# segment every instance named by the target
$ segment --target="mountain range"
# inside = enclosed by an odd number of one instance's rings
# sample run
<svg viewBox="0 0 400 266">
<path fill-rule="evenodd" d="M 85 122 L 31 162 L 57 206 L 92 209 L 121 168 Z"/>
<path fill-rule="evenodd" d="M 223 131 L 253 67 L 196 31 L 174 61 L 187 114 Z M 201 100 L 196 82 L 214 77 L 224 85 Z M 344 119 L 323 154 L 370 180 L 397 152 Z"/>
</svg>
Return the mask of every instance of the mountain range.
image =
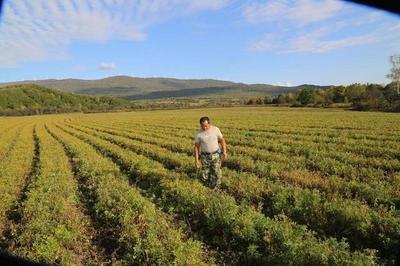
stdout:
<svg viewBox="0 0 400 266">
<path fill-rule="evenodd" d="M 172 98 L 179 97 L 205 97 L 209 98 L 218 97 L 234 97 L 264 95 L 276 95 L 282 93 L 290 92 L 305 88 L 316 88 L 325 89 L 332 86 L 305 85 L 290 87 L 265 84 L 251 84 L 239 83 L 228 81 L 209 79 L 186 79 L 164 78 L 142 78 L 126 76 L 113 76 L 111 77 L 94 80 L 72 79 L 65 79 L 59 80 L 55 79 L 39 80 L 32 80 L 4 83 L 0 83 L 0 87 L 12 85 L 29 84 L 33 84 L 53 89 L 80 94 L 100 96 L 114 96 L 131 100 Z"/>
</svg>

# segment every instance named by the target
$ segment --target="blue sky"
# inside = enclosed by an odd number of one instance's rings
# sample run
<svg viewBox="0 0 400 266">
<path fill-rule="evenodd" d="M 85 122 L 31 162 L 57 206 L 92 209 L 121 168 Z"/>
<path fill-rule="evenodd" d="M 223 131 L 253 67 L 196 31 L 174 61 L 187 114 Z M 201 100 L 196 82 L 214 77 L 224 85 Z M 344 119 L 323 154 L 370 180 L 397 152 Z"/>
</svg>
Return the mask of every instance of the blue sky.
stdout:
<svg viewBox="0 0 400 266">
<path fill-rule="evenodd" d="M 251 83 L 264 83 L 280 85 L 319 84 L 324 85 L 360 82 L 387 83 L 386 75 L 390 70 L 389 55 L 400 53 L 400 17 L 386 12 L 335 0 L 263 0 L 101 0 L 5 0 L 0 23 L 0 82 L 54 78 L 58 79 L 71 78 L 96 79 L 116 75 L 127 75 L 141 77 L 209 78 Z"/>
</svg>

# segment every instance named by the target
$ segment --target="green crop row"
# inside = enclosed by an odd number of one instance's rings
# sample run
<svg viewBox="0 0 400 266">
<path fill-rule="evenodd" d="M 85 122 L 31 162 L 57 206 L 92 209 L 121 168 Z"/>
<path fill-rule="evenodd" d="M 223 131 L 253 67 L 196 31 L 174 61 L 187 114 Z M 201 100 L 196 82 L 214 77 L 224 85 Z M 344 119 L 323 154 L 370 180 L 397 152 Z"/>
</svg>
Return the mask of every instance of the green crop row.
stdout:
<svg viewBox="0 0 400 266">
<path fill-rule="evenodd" d="M 91 245 L 88 233 L 85 227 L 88 223 L 83 214 L 78 207 L 79 201 L 77 193 L 77 185 L 68 164 L 68 159 L 61 145 L 46 132 L 43 125 L 36 126 L 36 133 L 39 144 L 39 162 L 40 168 L 32 183 L 28 186 L 27 198 L 23 205 L 22 218 L 19 230 L 21 233 L 18 237 L 18 248 L 16 253 L 31 260 L 48 263 L 59 263 L 63 265 L 73 265 L 82 264 L 87 261 L 86 255 Z"/>
<path fill-rule="evenodd" d="M 348 138 L 344 135 L 339 137 L 333 137 L 329 135 L 325 135 L 325 132 L 311 132 L 303 134 L 297 130 L 291 134 L 284 132 L 277 131 L 267 132 L 256 132 L 243 129 L 239 130 L 234 128 L 221 128 L 224 130 L 226 137 L 230 140 L 231 144 L 245 144 L 252 147 L 264 147 L 272 143 L 285 143 L 285 141 L 290 141 L 290 144 L 294 143 L 314 145 L 322 144 L 325 149 L 330 148 L 346 152 L 353 153 L 356 155 L 366 157 L 374 157 L 391 159 L 400 159 L 399 145 L 397 140 L 390 141 L 384 140 L 356 139 Z M 193 133 L 193 128 L 188 127 L 176 126 L 167 127 L 164 125 L 153 125 L 141 126 L 141 128 L 149 132 L 162 133 L 167 131 L 171 131 L 172 135 L 182 137 L 192 137 Z M 122 128 L 128 128 L 136 125 L 118 124 L 113 125 Z M 103 123 L 95 123 L 95 125 L 106 125 Z"/>
<path fill-rule="evenodd" d="M 291 157 L 296 156 L 304 156 L 309 157 L 310 154 L 318 153 L 317 156 L 334 159 L 345 164 L 356 165 L 360 167 L 381 169 L 387 172 L 400 171 L 400 153 L 397 147 L 390 149 L 388 143 L 380 143 L 386 148 L 380 148 L 375 145 L 372 148 L 368 147 L 368 143 L 356 142 L 339 145 L 332 139 L 323 140 L 314 136 L 309 136 L 300 138 L 296 136 L 289 136 L 285 135 L 281 136 L 255 136 L 251 133 L 246 133 L 234 130 L 227 132 L 226 137 L 229 143 L 234 148 L 252 148 L 259 151 L 272 151 L 286 154 Z M 153 134 L 159 132 L 153 136 L 158 138 L 160 135 L 165 136 L 166 129 L 161 127 L 150 129 L 149 134 Z M 174 137 L 177 131 L 181 140 L 184 137 L 191 136 L 189 129 L 181 129 L 173 132 Z"/>
<path fill-rule="evenodd" d="M 269 128 L 265 130 L 256 130 L 255 128 L 230 126 L 223 123 L 217 125 L 229 136 L 233 132 L 238 132 L 244 138 L 249 137 L 250 145 L 257 138 L 265 140 L 267 139 L 274 140 L 285 139 L 300 140 L 317 143 L 322 142 L 340 144 L 344 146 L 352 147 L 354 144 L 359 143 L 386 148 L 391 146 L 398 147 L 398 142 L 400 139 L 391 132 L 385 133 L 379 131 L 380 135 L 372 130 L 367 130 L 363 132 L 357 131 L 357 134 L 353 134 L 346 130 L 335 130 L 330 132 L 328 129 L 314 130 L 305 130 L 301 127 L 294 126 L 292 125 L 290 130 L 283 130 L 283 124 L 279 125 L 275 128 Z M 124 122 L 118 120 L 111 124 L 118 127 L 130 127 L 138 125 L 142 128 L 146 128 L 150 131 L 164 130 L 165 131 L 173 132 L 173 134 L 184 134 L 191 137 L 193 134 L 193 123 L 187 125 L 180 123 L 179 125 L 175 124 L 168 124 L 163 121 L 161 121 L 150 123 L 147 121 L 143 122 L 135 120 L 134 121 Z M 92 123 L 96 123 L 102 125 L 108 124 L 101 121 L 89 121 Z"/>
<path fill-rule="evenodd" d="M 218 124 L 222 128 L 234 131 L 240 131 L 258 134 L 273 133 L 280 135 L 286 134 L 294 137 L 299 136 L 317 136 L 333 138 L 342 138 L 358 140 L 368 140 L 382 142 L 398 142 L 400 138 L 396 135 L 392 133 L 397 131 L 396 127 L 391 126 L 387 129 L 380 127 L 378 131 L 382 134 L 376 134 L 375 127 L 362 129 L 357 129 L 355 124 L 350 127 L 339 126 L 340 124 L 335 121 L 336 126 L 330 127 L 321 127 L 319 121 L 316 128 L 316 123 L 304 124 L 304 120 L 302 125 L 296 124 L 296 120 L 290 119 L 286 127 L 282 121 L 276 124 L 270 124 L 269 121 L 263 121 L 255 125 L 250 124 L 255 121 L 253 116 L 246 120 L 241 113 L 240 115 L 240 119 L 235 119 L 238 121 L 246 121 L 246 125 L 238 125 L 221 120 Z M 183 129 L 192 127 L 194 123 L 193 122 L 185 123 L 187 121 L 181 121 L 179 125 L 162 120 L 158 121 L 141 121 L 137 119 L 124 122 L 127 123 L 134 124 L 139 123 L 144 126 L 153 126 L 158 123 L 164 127 L 179 129 Z M 118 123 L 124 123 L 120 119 Z"/>
<path fill-rule="evenodd" d="M 26 125 L 21 131 L 19 138 L 6 157 L 0 161 L 0 238 L 0 242 L 3 246 L 7 240 L 5 235 L 5 231 L 9 225 L 12 208 L 16 206 L 29 176 L 34 156 L 35 147 L 33 137 L 33 125 Z"/>
<path fill-rule="evenodd" d="M 142 197 L 138 190 L 130 186 L 126 177 L 120 173 L 119 169 L 111 162 L 97 153 L 90 146 L 75 138 L 66 134 L 54 127 L 48 128 L 56 138 L 61 141 L 72 158 L 76 174 L 81 177 L 84 184 L 93 198 L 94 210 L 99 221 L 114 234 L 120 250 L 120 259 L 122 263 L 128 263 L 166 265 L 170 264 L 183 265 L 204 265 L 206 257 L 202 249 L 200 241 L 186 240 L 182 232 L 175 227 L 168 217 L 156 209 L 155 205 Z"/>
<path fill-rule="evenodd" d="M 336 265 L 351 264 L 375 264 L 374 257 L 370 251 L 350 253 L 347 249 L 347 244 L 331 238 L 325 241 L 319 240 L 304 226 L 297 225 L 285 218 L 268 218 L 244 204 L 237 205 L 232 197 L 223 193 L 211 190 L 201 185 L 199 181 L 188 178 L 178 173 L 171 173 L 159 163 L 93 136 L 81 133 L 75 130 L 60 127 L 66 132 L 76 136 L 94 146 L 105 155 L 112 158 L 128 173 L 135 179 L 136 184 L 144 189 L 152 191 L 165 209 L 172 209 L 176 213 L 191 220 L 192 229 L 198 227 L 207 242 L 220 247 L 229 246 L 239 257 L 239 261 L 243 263 L 263 263 Z"/>
<path fill-rule="evenodd" d="M 247 189 L 240 192 L 244 193 L 239 197 L 249 199 L 253 202 L 262 203 L 264 213 L 271 216 L 284 212 L 287 216 L 295 221 L 306 225 L 313 230 L 325 236 L 344 237 L 348 240 L 353 249 L 373 248 L 379 250 L 383 258 L 390 258 L 395 255 L 397 247 L 400 243 L 400 220 L 393 211 L 380 210 L 376 211 L 361 203 L 353 200 L 344 199 L 339 196 L 327 197 L 317 192 L 282 184 L 269 182 L 265 179 L 254 178 L 248 179 L 250 184 L 244 184 Z M 175 153 L 158 146 L 130 139 L 80 127 L 74 126 L 74 128 L 93 136 L 97 136 L 101 138 L 162 163 L 166 168 L 173 169 L 178 172 L 184 172 L 190 175 L 196 172 L 192 158 L 184 154 Z M 223 180 L 223 186 L 233 183 L 228 179 L 239 179 L 241 174 L 229 170 Z M 259 187 L 258 194 L 254 193 L 254 187 Z M 231 192 L 236 189 L 228 187 Z"/>
<path fill-rule="evenodd" d="M 285 154 L 286 156 L 303 158 L 307 165 L 314 169 L 322 168 L 321 171 L 328 170 L 328 174 L 338 174 L 342 176 L 349 176 L 356 178 L 365 177 L 367 181 L 373 177 L 380 177 L 386 172 L 391 172 L 400 171 L 400 160 L 394 159 L 382 158 L 382 155 L 377 157 L 365 157 L 358 154 L 354 154 L 345 149 L 343 152 L 341 148 L 334 144 L 311 144 L 302 140 L 296 141 L 292 139 L 284 138 L 279 141 L 272 139 L 255 139 L 254 142 L 244 139 L 241 133 L 235 132 L 230 132 L 228 139 L 230 150 L 248 154 L 255 158 L 261 157 L 263 159 L 268 158 L 272 160 L 273 154 Z M 333 172 L 336 168 L 324 168 L 313 160 L 313 157 L 319 157 L 339 165 L 337 173 Z M 145 133 L 152 135 L 156 138 L 160 138 L 168 136 L 164 130 L 156 129 L 160 133 L 156 134 L 153 131 Z M 187 138 L 187 134 L 181 132 L 177 134 L 181 137 L 180 140 L 193 141 Z M 346 169 L 353 165 L 357 165 L 357 169 L 362 168 L 363 173 L 358 173 L 354 168 Z M 396 150 L 395 157 L 400 157 L 400 153 Z M 354 147 L 360 147 L 359 143 Z M 345 172 L 339 170 L 345 168 Z M 382 154 L 387 156 L 387 153 Z"/>
<path fill-rule="evenodd" d="M 305 161 L 301 161 L 301 157 L 285 156 L 278 153 L 271 153 L 265 150 L 260 150 L 253 148 L 235 147 L 233 148 L 229 146 L 229 160 L 224 164 L 232 169 L 254 173 L 263 178 L 278 180 L 282 178 L 282 172 L 305 168 Z M 396 187 L 388 186 L 381 180 L 374 181 L 370 180 L 369 184 L 355 180 L 344 180 L 333 175 L 324 174 L 323 179 L 331 182 L 326 182 L 322 181 L 317 188 L 327 191 L 336 191 L 345 197 L 351 198 L 355 196 L 360 199 L 365 200 L 372 206 L 377 204 L 396 205 L 400 204 L 400 196 L 397 191 Z M 153 144 L 170 150 L 174 152 L 186 153 L 190 156 L 193 152 L 193 143 L 185 139 L 172 139 L 161 135 L 156 137 L 148 137 L 140 132 L 132 132 L 120 131 L 113 129 L 104 129 L 104 127 L 94 127 L 85 125 L 86 128 L 128 138 L 139 141 Z M 168 164 L 168 160 L 174 160 L 168 158 L 164 161 Z M 255 157 L 262 160 L 254 161 Z M 318 161 L 320 159 L 314 158 Z"/>
<path fill-rule="evenodd" d="M 17 127 L 8 128 L 4 130 L 0 133 L 1 138 L 0 141 L 0 160 L 1 160 L 6 157 L 7 157 L 8 152 L 10 152 L 21 132 L 21 126 Z"/>
</svg>

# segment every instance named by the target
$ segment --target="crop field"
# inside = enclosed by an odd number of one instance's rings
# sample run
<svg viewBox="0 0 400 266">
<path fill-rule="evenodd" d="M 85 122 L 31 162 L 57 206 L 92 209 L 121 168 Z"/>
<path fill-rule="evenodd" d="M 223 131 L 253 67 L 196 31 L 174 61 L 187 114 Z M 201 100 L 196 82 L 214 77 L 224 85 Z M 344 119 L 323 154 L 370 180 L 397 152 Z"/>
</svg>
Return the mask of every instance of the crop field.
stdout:
<svg viewBox="0 0 400 266">
<path fill-rule="evenodd" d="M 181 110 L 96 114 L 74 114 L 0 118 L 0 249 L 12 254 L 35 261 L 66 265 L 109 264 L 160 265 L 393 265 L 399 262 L 400 236 L 400 115 L 391 113 L 355 112 L 332 109 L 238 107 L 234 108 Z M 198 120 L 203 115 L 209 116 L 212 123 L 221 129 L 228 146 L 228 160 L 223 162 L 223 176 L 221 188 L 216 190 L 205 187 L 199 180 L 193 157 L 194 134 L 199 127 Z"/>
</svg>

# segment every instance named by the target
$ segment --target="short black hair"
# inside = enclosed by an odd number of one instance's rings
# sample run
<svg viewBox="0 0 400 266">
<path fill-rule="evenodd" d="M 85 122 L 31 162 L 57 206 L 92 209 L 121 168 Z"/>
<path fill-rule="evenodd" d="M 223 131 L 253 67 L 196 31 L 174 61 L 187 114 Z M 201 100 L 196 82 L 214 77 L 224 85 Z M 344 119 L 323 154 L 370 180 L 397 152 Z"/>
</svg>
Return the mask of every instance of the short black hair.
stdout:
<svg viewBox="0 0 400 266">
<path fill-rule="evenodd" d="M 209 123 L 210 123 L 210 121 L 209 117 L 203 116 L 205 117 L 201 117 L 200 120 L 200 124 L 201 124 L 206 121 Z"/>
</svg>

